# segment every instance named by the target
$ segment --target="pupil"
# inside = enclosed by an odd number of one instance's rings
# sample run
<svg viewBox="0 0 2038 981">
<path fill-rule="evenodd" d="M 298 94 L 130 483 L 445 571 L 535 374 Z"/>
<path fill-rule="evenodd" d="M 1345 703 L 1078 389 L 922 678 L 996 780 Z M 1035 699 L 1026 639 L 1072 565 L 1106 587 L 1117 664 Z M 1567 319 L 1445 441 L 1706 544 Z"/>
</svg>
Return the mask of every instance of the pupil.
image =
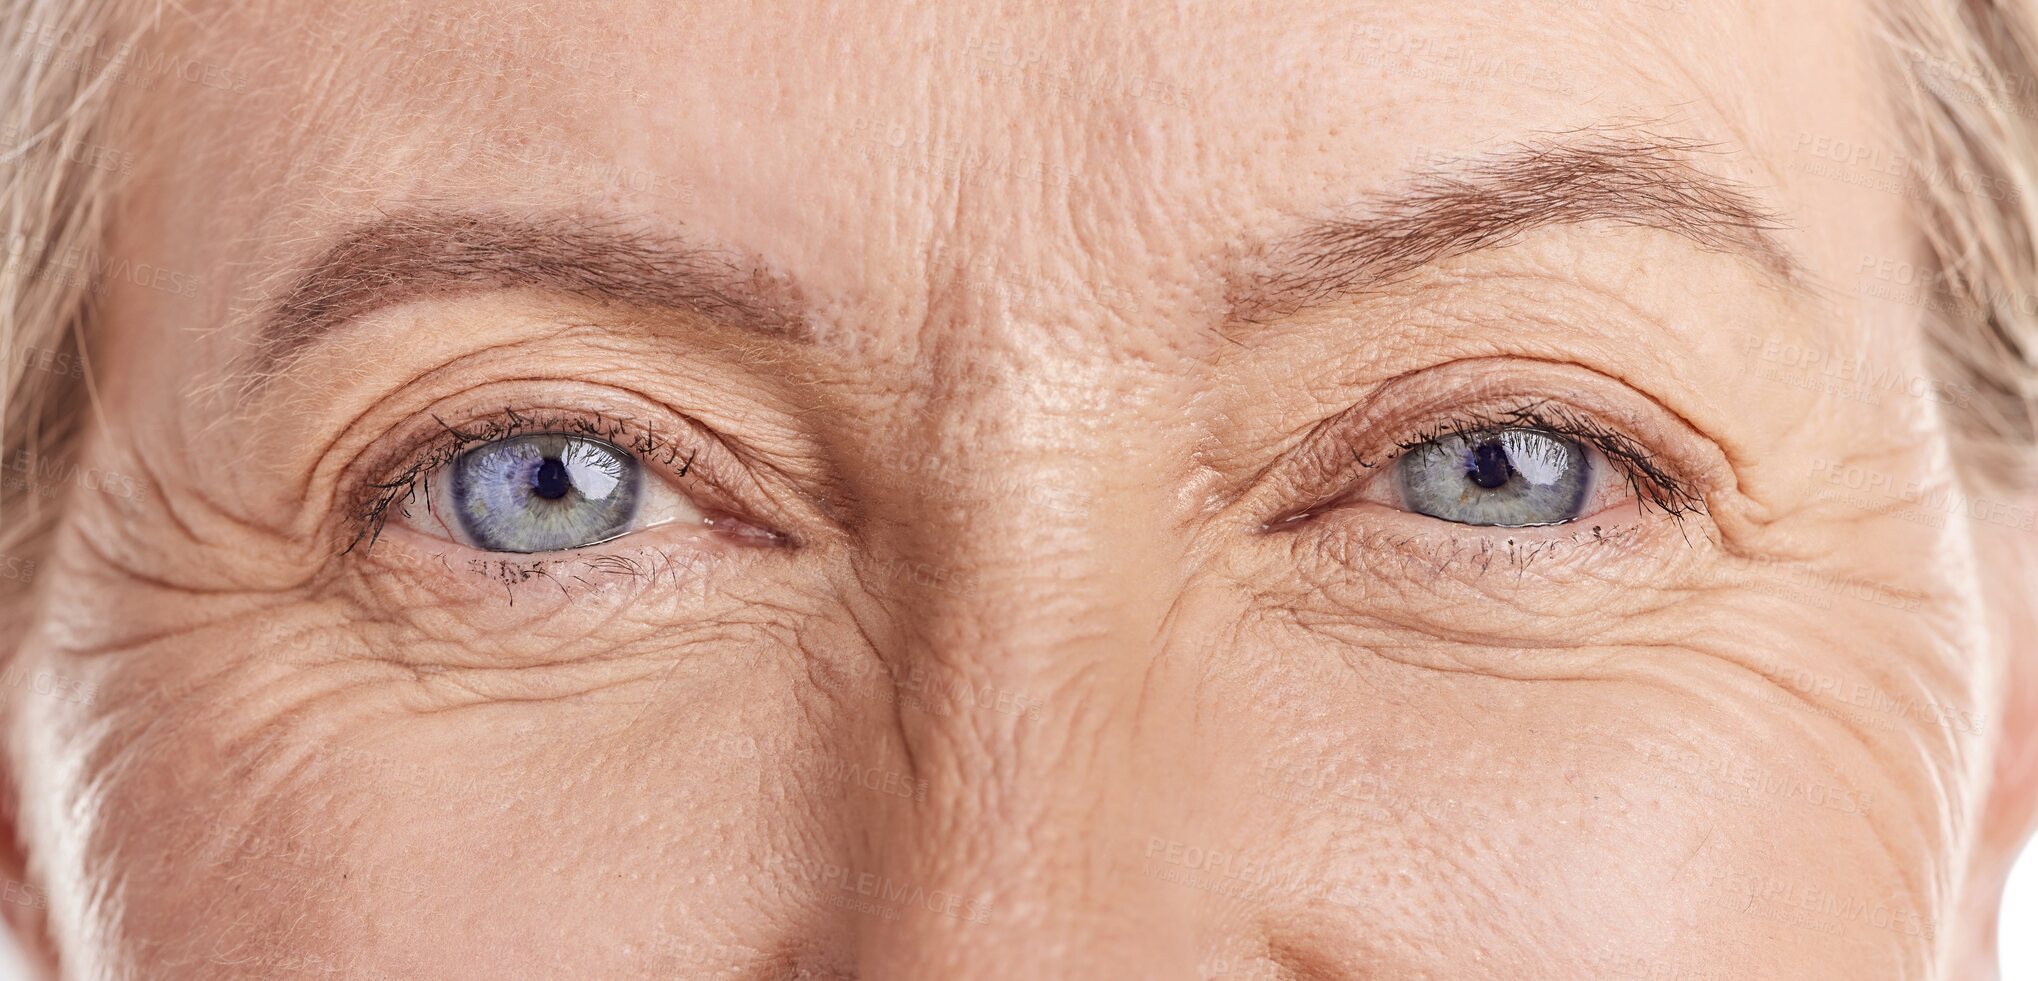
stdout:
<svg viewBox="0 0 2038 981">
<path fill-rule="evenodd" d="M 538 467 L 533 478 L 533 489 L 538 496 L 548 500 L 556 500 L 563 497 L 573 487 L 565 464 L 558 458 L 547 458 Z"/>
<path fill-rule="evenodd" d="M 1487 441 L 1479 444 L 1472 449 L 1466 468 L 1466 476 L 1476 485 L 1484 489 L 1495 489 L 1504 484 L 1514 472 L 1505 449 L 1499 441 Z"/>
</svg>

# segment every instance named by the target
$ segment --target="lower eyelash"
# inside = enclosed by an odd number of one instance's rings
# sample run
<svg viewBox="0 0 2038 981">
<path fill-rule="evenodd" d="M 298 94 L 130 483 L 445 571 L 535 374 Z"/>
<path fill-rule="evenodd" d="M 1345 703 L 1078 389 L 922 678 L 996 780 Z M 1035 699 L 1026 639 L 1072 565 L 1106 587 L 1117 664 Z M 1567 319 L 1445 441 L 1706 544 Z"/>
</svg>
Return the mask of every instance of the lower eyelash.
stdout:
<svg viewBox="0 0 2038 981">
<path fill-rule="evenodd" d="M 688 450 L 682 460 L 679 443 L 660 436 L 650 427 L 638 428 L 596 412 L 588 415 L 529 416 L 506 407 L 497 415 L 468 425 L 478 428 L 462 429 L 433 416 L 442 433 L 411 456 L 412 460 L 394 480 L 370 483 L 355 517 L 357 532 L 340 554 L 349 554 L 366 539 L 365 551 L 372 550 L 388 520 L 390 507 L 409 498 L 427 476 L 475 446 L 515 436 L 550 433 L 597 438 L 628 450 L 644 463 L 663 463 L 683 478 L 693 466 L 698 452 Z"/>
<path fill-rule="evenodd" d="M 1378 531 L 1362 537 L 1334 536 L 1318 539 L 1316 547 L 1336 549 L 1329 558 L 1342 567 L 1389 561 L 1405 563 L 1417 581 L 1433 581 L 1464 565 L 1483 575 L 1499 570 L 1520 577 L 1538 566 L 1563 561 L 1585 549 L 1621 549 L 1635 544 L 1640 531 L 1636 526 L 1600 524 L 1581 528 L 1561 537 L 1547 538 L 1516 534 L 1503 539 L 1484 537 L 1472 541 L 1445 533 L 1418 535 Z"/>
<path fill-rule="evenodd" d="M 699 552 L 685 552 L 685 559 L 676 559 L 668 552 L 652 551 L 649 559 L 613 554 L 566 559 L 470 558 L 465 562 L 465 572 L 496 581 L 501 585 L 511 606 L 516 606 L 516 588 L 532 584 L 556 587 L 565 598 L 574 595 L 569 580 L 584 588 L 594 587 L 600 579 L 629 582 L 640 585 L 656 584 L 661 577 L 670 576 L 675 586 L 699 575 L 706 565 Z"/>
</svg>

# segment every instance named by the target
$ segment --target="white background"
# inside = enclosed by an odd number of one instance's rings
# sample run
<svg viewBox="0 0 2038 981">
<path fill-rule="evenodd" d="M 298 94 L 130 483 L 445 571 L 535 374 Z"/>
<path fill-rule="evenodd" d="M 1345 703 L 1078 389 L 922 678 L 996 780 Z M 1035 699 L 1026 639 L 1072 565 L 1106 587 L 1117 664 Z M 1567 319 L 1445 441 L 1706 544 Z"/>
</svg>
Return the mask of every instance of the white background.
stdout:
<svg viewBox="0 0 2038 981">
<path fill-rule="evenodd" d="M 2038 981 L 2038 848 L 2027 845 L 2012 874 L 2007 887 L 1999 934 L 2001 939 L 2001 976 L 2004 981 Z M 29 981 L 29 976 L 10 946 L 0 950 L 0 981 Z"/>
</svg>

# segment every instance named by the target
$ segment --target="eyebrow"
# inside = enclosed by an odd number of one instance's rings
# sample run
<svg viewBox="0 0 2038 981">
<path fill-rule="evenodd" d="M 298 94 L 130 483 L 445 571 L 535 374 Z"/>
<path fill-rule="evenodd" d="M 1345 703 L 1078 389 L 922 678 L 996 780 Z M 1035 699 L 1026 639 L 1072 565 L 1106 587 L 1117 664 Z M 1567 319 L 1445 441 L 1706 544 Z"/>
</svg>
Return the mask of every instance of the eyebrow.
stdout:
<svg viewBox="0 0 2038 981">
<path fill-rule="evenodd" d="M 1227 297 L 1233 323 L 1256 323 L 1340 298 L 1380 289 L 1425 267 L 1459 255 L 1509 245 L 1530 231 L 1547 225 L 1601 222 L 1671 231 L 1707 251 L 1734 255 L 1752 262 L 1769 278 L 1790 287 L 1803 288 L 1805 264 L 1777 236 L 1789 227 L 1777 213 L 1762 206 L 1743 185 L 1705 172 L 1694 161 L 1721 148 L 1699 141 L 1624 130 L 1592 129 L 1517 143 L 1497 153 L 1468 159 L 1434 161 L 1390 193 L 1311 221 L 1299 234 L 1258 250 L 1254 264 L 1229 283 Z"/>
<path fill-rule="evenodd" d="M 793 285 L 755 262 L 727 249 L 690 242 L 676 235 L 623 226 L 618 220 L 571 214 L 518 215 L 469 211 L 409 210 L 387 214 L 351 226 L 301 271 L 260 321 L 248 374 L 259 379 L 366 313 L 403 302 L 486 290 L 538 288 L 592 299 L 693 314 L 765 336 L 809 344 L 814 336 Z"/>
<path fill-rule="evenodd" d="M 1231 323 L 1251 324 L 1382 287 L 1447 258 L 1504 246 L 1542 225 L 1606 222 L 1675 232 L 1703 249 L 1743 257 L 1783 284 L 1802 288 L 1805 264 L 1776 237 L 1789 226 L 1739 184 L 1698 168 L 1694 159 L 1720 149 L 1705 142 L 1626 130 L 1591 129 L 1513 144 L 1500 152 L 1466 160 L 1443 160 L 1410 176 L 1397 190 L 1310 221 L 1299 234 L 1256 250 L 1251 267 L 1233 276 L 1226 291 Z M 767 337 L 810 344 L 815 336 L 793 283 L 731 250 L 590 215 L 559 213 L 531 215 L 417 208 L 393 212 L 351 226 L 294 278 L 261 320 L 245 374 L 258 380 L 372 310 L 409 301 L 489 290 L 535 288 L 638 307 L 681 311 Z"/>
</svg>

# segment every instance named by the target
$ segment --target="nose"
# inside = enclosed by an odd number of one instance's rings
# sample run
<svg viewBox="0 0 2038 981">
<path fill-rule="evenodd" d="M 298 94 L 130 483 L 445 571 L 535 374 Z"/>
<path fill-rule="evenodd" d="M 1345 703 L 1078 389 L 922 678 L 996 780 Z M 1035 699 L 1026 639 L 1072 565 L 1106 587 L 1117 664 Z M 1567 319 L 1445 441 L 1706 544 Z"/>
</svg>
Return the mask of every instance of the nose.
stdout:
<svg viewBox="0 0 2038 981">
<path fill-rule="evenodd" d="M 902 684 L 891 723 L 926 791 L 924 800 L 868 799 L 864 823 L 870 847 L 857 889 L 905 899 L 871 904 L 886 914 L 859 918 L 859 976 L 902 980 L 1197 979 L 1205 944 L 1193 901 L 1140 872 L 1139 854 L 1161 801 L 1176 801 L 1189 786 L 1173 753 L 1191 722 L 1184 698 L 1151 698 L 1187 559 L 1161 508 L 1130 503 L 1154 496 L 1153 487 L 1113 487 L 1126 476 L 1035 472 L 1026 486 L 1086 487 L 1087 493 L 1060 498 L 1009 493 L 1017 481 L 974 477 L 951 484 L 952 498 L 887 545 L 918 563 L 960 573 L 914 580 L 888 602 L 897 634 L 886 656 Z"/>
</svg>

